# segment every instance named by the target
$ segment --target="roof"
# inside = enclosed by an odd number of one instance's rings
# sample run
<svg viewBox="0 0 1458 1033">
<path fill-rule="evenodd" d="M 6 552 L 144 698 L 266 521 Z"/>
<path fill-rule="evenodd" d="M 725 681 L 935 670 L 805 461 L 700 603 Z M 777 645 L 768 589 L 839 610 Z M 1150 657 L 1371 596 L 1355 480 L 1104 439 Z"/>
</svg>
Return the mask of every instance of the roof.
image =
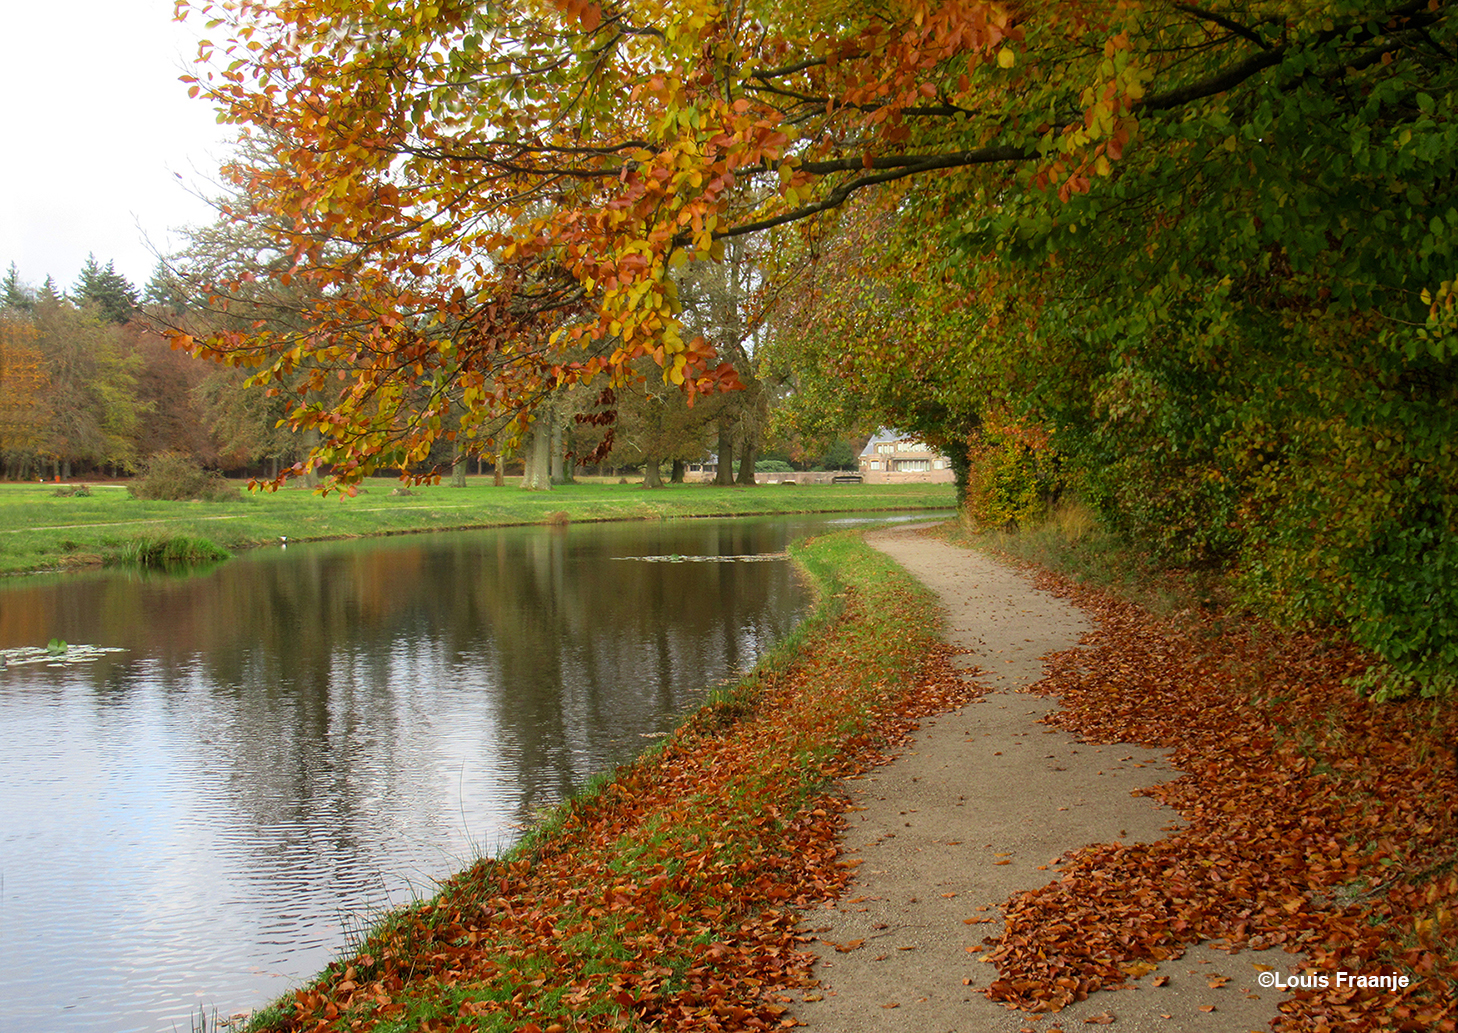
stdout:
<svg viewBox="0 0 1458 1033">
<path fill-rule="evenodd" d="M 889 428 L 880 428 L 869 440 L 859 455 L 864 456 L 874 456 L 878 445 L 902 442 L 913 442 L 920 446 L 918 450 L 937 456 L 941 456 L 940 452 L 925 443 L 915 436 Z"/>
</svg>

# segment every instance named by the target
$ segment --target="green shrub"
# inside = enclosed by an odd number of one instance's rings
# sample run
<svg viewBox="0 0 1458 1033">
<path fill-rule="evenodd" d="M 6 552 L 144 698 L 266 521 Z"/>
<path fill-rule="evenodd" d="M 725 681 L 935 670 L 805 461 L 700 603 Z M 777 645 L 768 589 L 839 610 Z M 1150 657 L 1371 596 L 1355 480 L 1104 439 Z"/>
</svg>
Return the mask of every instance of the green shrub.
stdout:
<svg viewBox="0 0 1458 1033">
<path fill-rule="evenodd" d="M 192 457 L 176 452 L 165 452 L 150 457 L 146 462 L 140 475 L 128 485 L 128 492 L 135 497 L 150 500 L 181 500 L 227 501 L 239 498 L 238 490 L 226 482 L 218 472 L 204 469 Z"/>
</svg>

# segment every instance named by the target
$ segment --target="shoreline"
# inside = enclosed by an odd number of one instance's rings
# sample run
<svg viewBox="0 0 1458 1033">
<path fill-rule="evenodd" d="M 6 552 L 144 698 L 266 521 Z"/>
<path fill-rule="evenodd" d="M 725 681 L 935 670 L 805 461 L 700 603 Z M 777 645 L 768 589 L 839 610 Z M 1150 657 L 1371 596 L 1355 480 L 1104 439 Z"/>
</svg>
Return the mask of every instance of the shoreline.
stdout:
<svg viewBox="0 0 1458 1033">
<path fill-rule="evenodd" d="M 485 859 L 444 881 L 437 897 L 388 916 L 368 936 L 309 983 L 258 1012 L 248 1027 L 258 1033 L 371 1024 L 408 1021 L 413 1029 L 473 1017 L 486 1029 L 610 1029 L 629 1018 L 649 1025 L 703 1010 L 776 1024 L 788 1013 L 783 984 L 808 985 L 812 958 L 795 928 L 795 911 L 834 897 L 853 872 L 836 840 L 845 823 L 840 780 L 879 762 L 908 735 L 921 715 L 943 711 L 968 693 L 937 634 L 940 621 L 932 595 L 851 531 L 801 540 L 791 552 L 817 590 L 811 614 L 743 679 L 717 690 L 672 733 L 563 803 L 500 858 Z M 861 650 L 860 642 L 894 639 L 875 651 Z"/>
<path fill-rule="evenodd" d="M 74 572 L 128 564 L 128 555 L 143 546 L 166 557 L 169 546 L 213 563 L 233 554 L 280 542 L 298 543 L 517 526 L 666 520 L 789 516 L 822 513 L 949 511 L 957 507 L 951 485 L 832 486 L 828 485 L 730 487 L 683 485 L 647 490 L 638 485 L 566 485 L 549 492 L 527 493 L 513 486 L 473 484 L 463 489 L 445 485 L 417 488 L 398 505 L 373 505 L 378 498 L 335 499 L 304 492 L 251 493 L 227 502 L 149 502 L 128 497 L 120 485 L 86 497 L 54 497 L 41 486 L 0 484 L 0 523 L 10 524 L 0 536 L 0 574 L 20 576 Z M 458 519 L 462 509 L 474 510 L 479 519 Z M 122 506 L 140 511 L 114 520 Z M 70 521 L 54 519 L 62 514 L 74 515 Z"/>
</svg>

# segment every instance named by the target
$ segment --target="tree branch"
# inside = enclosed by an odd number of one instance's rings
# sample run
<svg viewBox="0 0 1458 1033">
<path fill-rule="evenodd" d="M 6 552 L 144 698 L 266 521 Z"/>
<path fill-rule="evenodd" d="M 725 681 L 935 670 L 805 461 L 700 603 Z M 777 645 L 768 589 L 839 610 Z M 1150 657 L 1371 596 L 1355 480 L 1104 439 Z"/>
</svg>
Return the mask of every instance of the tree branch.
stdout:
<svg viewBox="0 0 1458 1033">
<path fill-rule="evenodd" d="M 1272 49 L 1265 39 L 1252 30 L 1223 15 L 1208 11 L 1202 10 L 1191 5 L 1176 3 L 1174 8 L 1189 14 L 1200 20 L 1210 21 L 1241 37 L 1253 42 L 1264 50 Z"/>
</svg>

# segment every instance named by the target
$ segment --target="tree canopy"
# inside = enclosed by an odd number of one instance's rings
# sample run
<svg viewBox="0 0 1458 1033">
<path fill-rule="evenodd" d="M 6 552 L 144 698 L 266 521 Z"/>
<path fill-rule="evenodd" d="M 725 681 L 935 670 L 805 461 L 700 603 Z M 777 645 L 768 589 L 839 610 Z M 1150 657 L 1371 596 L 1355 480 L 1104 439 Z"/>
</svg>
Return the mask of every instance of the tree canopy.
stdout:
<svg viewBox="0 0 1458 1033">
<path fill-rule="evenodd" d="M 407 467 L 443 436 L 479 449 L 526 433 L 536 401 L 566 384 L 631 380 L 649 355 L 692 400 L 740 383 L 707 336 L 686 339 L 675 270 L 720 260 L 726 239 L 774 232 L 781 283 L 810 284 L 790 346 L 863 392 L 884 417 L 968 457 L 991 432 L 1055 449 L 1108 519 L 1188 560 L 1234 562 L 1251 594 L 1295 623 L 1336 614 L 1364 622 L 1366 641 L 1407 674 L 1427 679 L 1458 664 L 1458 625 L 1417 633 L 1400 613 L 1413 607 L 1458 614 L 1458 473 L 1453 456 L 1458 127 L 1454 120 L 1458 37 L 1447 0 L 1052 0 L 1039 4 L 919 0 L 502 0 L 183 1 L 210 22 L 194 83 L 251 142 L 227 173 L 240 192 L 231 214 L 268 238 L 282 282 L 307 281 L 309 302 L 286 321 L 232 327 L 178 343 L 247 368 L 290 401 L 289 420 L 321 435 L 317 455 L 345 485 L 380 465 Z"/>
</svg>

